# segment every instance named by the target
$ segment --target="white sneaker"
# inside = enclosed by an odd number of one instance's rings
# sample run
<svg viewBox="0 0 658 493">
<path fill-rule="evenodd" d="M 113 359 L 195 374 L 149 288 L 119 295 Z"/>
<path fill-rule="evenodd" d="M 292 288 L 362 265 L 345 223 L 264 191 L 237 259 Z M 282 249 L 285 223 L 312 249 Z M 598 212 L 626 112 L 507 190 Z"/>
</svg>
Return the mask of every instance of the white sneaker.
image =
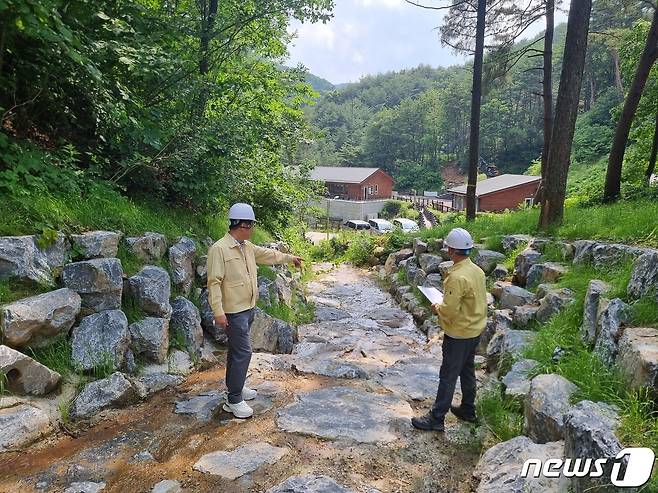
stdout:
<svg viewBox="0 0 658 493">
<path fill-rule="evenodd" d="M 253 410 L 244 400 L 238 403 L 233 404 L 226 402 L 223 406 L 224 411 L 231 413 L 237 418 L 243 419 L 251 417 L 253 414 Z"/>
<path fill-rule="evenodd" d="M 247 388 L 249 387 L 244 387 L 242 391 L 242 396 L 245 401 L 254 400 L 257 396 L 257 391 L 253 389 Z"/>
</svg>

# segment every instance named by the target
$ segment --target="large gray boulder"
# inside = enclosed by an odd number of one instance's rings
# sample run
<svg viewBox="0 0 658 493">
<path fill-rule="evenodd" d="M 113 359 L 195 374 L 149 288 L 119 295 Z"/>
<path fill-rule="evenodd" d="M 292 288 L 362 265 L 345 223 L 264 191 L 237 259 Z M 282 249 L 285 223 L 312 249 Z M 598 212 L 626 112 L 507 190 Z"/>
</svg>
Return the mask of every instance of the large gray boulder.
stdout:
<svg viewBox="0 0 658 493">
<path fill-rule="evenodd" d="M 167 246 L 167 241 L 165 236 L 161 234 L 152 232 L 147 232 L 143 235 L 138 237 L 127 237 L 125 241 L 130 252 L 134 254 L 138 259 L 146 263 L 156 263 L 163 257 L 166 252 Z"/>
<path fill-rule="evenodd" d="M 195 264 L 196 265 L 195 270 L 196 277 L 198 281 L 201 286 L 207 286 L 207 255 L 204 255 L 197 258 Z"/>
<path fill-rule="evenodd" d="M 420 269 L 418 269 L 414 278 L 412 282 L 412 285 L 417 286 L 423 286 L 426 280 L 427 276 L 427 275 L 424 270 Z"/>
<path fill-rule="evenodd" d="M 129 328 L 131 343 L 131 347 L 133 354 L 142 356 L 148 360 L 157 363 L 162 363 L 166 362 L 169 345 L 169 320 L 164 318 L 148 317 L 130 325 Z"/>
<path fill-rule="evenodd" d="M 473 473 L 474 477 L 480 480 L 476 493 L 563 493 L 559 478 L 549 478 L 540 474 L 535 479 L 533 467 L 531 467 L 529 477 L 522 477 L 521 473 L 525 462 L 531 458 L 542 462 L 562 457 L 563 442 L 559 441 L 543 444 L 534 443 L 531 439 L 525 436 L 518 436 L 507 441 L 496 444 L 485 452 L 480 459 Z"/>
<path fill-rule="evenodd" d="M 124 313 L 118 310 L 109 310 L 90 315 L 82 319 L 79 326 L 73 329 L 71 339 L 73 364 L 84 371 L 90 371 L 95 367 L 103 365 L 111 365 L 113 369 L 119 369 L 123 367 L 126 360 L 126 356 L 130 343 L 130 336 L 127 319 Z"/>
<path fill-rule="evenodd" d="M 0 237 L 0 279 L 12 279 L 27 280 L 50 285 L 54 284 L 51 267 L 47 257 L 39 248 L 34 236 L 9 236 L 7 237 Z"/>
<path fill-rule="evenodd" d="M 535 321 L 539 307 L 535 305 L 523 305 L 515 308 L 513 314 L 513 322 L 515 326 L 521 328 L 525 328 L 529 326 L 531 322 Z"/>
<path fill-rule="evenodd" d="M 523 359 L 514 363 L 508 373 L 501 380 L 504 388 L 505 396 L 516 400 L 520 402 L 524 402 L 530 390 L 531 379 L 528 375 L 537 368 L 538 362 L 531 359 Z"/>
<path fill-rule="evenodd" d="M 520 286 L 526 286 L 527 278 L 528 273 L 532 266 L 540 262 L 541 260 L 541 253 L 535 250 L 527 248 L 518 254 L 515 260 L 515 265 L 513 277 L 513 282 Z"/>
<path fill-rule="evenodd" d="M 578 240 L 573 243 L 575 250 L 573 264 L 587 264 L 591 263 L 593 259 L 592 254 L 594 247 L 600 243 L 590 240 Z"/>
<path fill-rule="evenodd" d="M 443 278 L 440 274 L 435 273 L 427 275 L 423 286 L 430 287 L 434 287 L 442 291 L 443 287 Z"/>
<path fill-rule="evenodd" d="M 537 443 L 545 443 L 564 439 L 564 426 L 563 417 L 570 407 L 570 401 L 572 394 L 578 389 L 575 385 L 560 375 L 554 374 L 543 374 L 535 377 L 531 380 L 530 388 L 525 402 L 524 427 L 526 434 Z"/>
<path fill-rule="evenodd" d="M 119 243 L 123 235 L 119 232 L 103 231 L 94 231 L 81 234 L 72 235 L 71 238 L 76 254 L 84 259 L 103 258 L 113 258 L 117 257 Z"/>
<path fill-rule="evenodd" d="M 533 342 L 538 333 L 526 330 L 513 330 L 501 328 L 496 331 L 488 345 L 486 353 L 487 370 L 491 372 L 496 370 L 501 362 L 506 361 L 510 361 L 520 356 L 525 348 Z"/>
<path fill-rule="evenodd" d="M 610 477 L 613 464 L 613 460 L 623 447 L 614 432 L 620 423 L 617 414 L 609 405 L 587 401 L 581 401 L 571 408 L 564 416 L 564 459 L 612 459 L 603 466 L 604 474 L 600 478 L 584 477 L 574 477 L 570 479 L 570 488 L 576 493 L 583 493 L 587 491 L 607 492 L 612 493 L 620 490 L 611 485 Z"/>
<path fill-rule="evenodd" d="M 62 268 L 71 258 L 71 246 L 67 237 L 62 232 L 58 232 L 53 240 L 46 240 L 47 245 L 43 245 L 43 240 L 39 237 L 35 237 L 35 241 L 37 246 L 45 257 L 46 262 L 51 270 L 54 271 Z"/>
<path fill-rule="evenodd" d="M 589 282 L 584 300 L 583 317 L 583 321 L 580 328 L 580 334 L 583 341 L 589 345 L 593 344 L 596 338 L 597 322 L 601 312 L 607 302 L 603 297 L 611 288 L 610 285 L 600 280 L 593 279 Z"/>
<path fill-rule="evenodd" d="M 549 292 L 546 296 L 541 299 L 539 308 L 536 314 L 536 318 L 539 323 L 545 323 L 568 306 L 575 303 L 575 294 L 570 288 L 561 288 L 554 291 Z"/>
<path fill-rule="evenodd" d="M 175 286 L 185 295 L 189 294 L 194 277 L 194 265 L 196 257 L 196 246 L 194 241 L 187 237 L 183 236 L 173 245 L 169 248 L 169 260 L 172 271 L 172 280 Z"/>
<path fill-rule="evenodd" d="M 507 267 L 503 264 L 497 264 L 494 268 L 490 275 L 494 280 L 503 280 L 508 278 L 509 276 L 509 271 Z"/>
<path fill-rule="evenodd" d="M 276 275 L 275 282 L 276 293 L 278 302 L 285 305 L 290 306 L 292 305 L 293 293 L 293 280 L 281 273 Z"/>
<path fill-rule="evenodd" d="M 444 279 L 446 278 L 448 274 L 450 269 L 454 266 L 454 262 L 450 260 L 446 260 L 448 261 L 441 262 L 438 267 L 439 272 Z"/>
<path fill-rule="evenodd" d="M 591 253 L 593 266 L 598 269 L 608 269 L 613 266 L 618 265 L 627 260 L 636 258 L 643 254 L 645 250 L 637 247 L 620 244 L 611 244 L 601 243 L 592 247 Z"/>
<path fill-rule="evenodd" d="M 486 354 L 488 345 L 496 332 L 500 330 L 511 330 L 513 325 L 512 319 L 511 310 L 504 309 L 502 310 L 494 310 L 492 314 L 488 319 L 484 331 L 481 333 L 477 349 L 477 354 Z"/>
<path fill-rule="evenodd" d="M 126 376 L 118 372 L 116 372 L 106 378 L 89 383 L 76 398 L 73 403 L 70 410 L 70 415 L 72 419 L 84 419 L 89 418 L 104 410 L 114 408 L 121 408 L 138 402 L 141 398 L 140 391 Z"/>
<path fill-rule="evenodd" d="M 509 235 L 503 236 L 501 241 L 504 252 L 508 253 L 518 249 L 519 247 L 528 245 L 532 239 L 532 237 L 528 235 L 522 234 L 516 234 L 514 235 Z"/>
<path fill-rule="evenodd" d="M 399 264 L 403 261 L 413 256 L 413 250 L 409 248 L 403 249 L 396 252 L 391 253 L 388 257 L 385 263 L 385 271 L 387 275 L 389 275 L 396 271 L 397 271 Z"/>
<path fill-rule="evenodd" d="M 30 357 L 4 345 L 0 345 L 0 375 L 3 375 L 6 380 L 6 386 L 10 392 L 22 395 L 42 396 L 47 394 L 54 390 L 59 384 L 61 377 L 59 373 L 53 371 Z"/>
<path fill-rule="evenodd" d="M 490 274 L 496 267 L 499 263 L 505 261 L 505 255 L 501 253 L 496 251 L 483 249 L 478 251 L 474 259 L 474 263 L 480 267 L 486 274 Z"/>
<path fill-rule="evenodd" d="M 155 317 L 166 318 L 171 316 L 172 308 L 169 301 L 171 293 L 171 284 L 169 274 L 165 269 L 155 266 L 145 266 L 136 274 L 128 279 L 129 292 L 137 307 L 147 314 Z"/>
<path fill-rule="evenodd" d="M 330 477 L 322 475 L 306 475 L 302 476 L 292 476 L 277 486 L 267 490 L 266 493 L 355 493 L 355 491 L 342 486 Z M 369 493 L 377 493 L 373 491 Z"/>
<path fill-rule="evenodd" d="M 67 336 L 70 329 L 73 325 L 81 308 L 81 298 L 76 292 L 69 289 L 63 288 L 7 304 L 0 308 L 0 332 L 5 343 L 9 346 L 19 348 L 28 346 L 33 347 L 41 347 L 49 344 L 55 338 L 59 336 Z"/>
<path fill-rule="evenodd" d="M 408 284 L 412 284 L 417 272 L 419 268 L 418 262 L 416 257 L 411 257 L 399 264 L 404 267 L 406 271 L 406 280 Z"/>
<path fill-rule="evenodd" d="M 534 287 L 541 283 L 556 283 L 564 274 L 568 272 L 568 267 L 563 264 L 555 262 L 546 262 L 544 263 L 534 264 L 528 271 L 526 282 L 527 287 L 533 288 Z"/>
<path fill-rule="evenodd" d="M 419 255 L 426 253 L 428 250 L 428 246 L 426 242 L 419 238 L 414 238 L 413 242 L 413 246 L 414 254 L 418 256 Z"/>
<path fill-rule="evenodd" d="M 532 303 L 536 296 L 531 292 L 521 287 L 513 285 L 504 285 L 501 290 L 499 299 L 502 309 L 513 309 L 518 306 L 526 305 Z"/>
<path fill-rule="evenodd" d="M 278 301 L 277 297 L 277 293 L 276 286 L 274 281 L 262 276 L 257 277 L 257 282 L 259 294 L 259 301 L 267 307 Z"/>
<path fill-rule="evenodd" d="M 657 297 L 658 303 L 658 251 L 651 250 L 638 257 L 633 264 L 632 274 L 627 289 L 629 297 L 636 299 L 651 294 Z"/>
<path fill-rule="evenodd" d="M 617 365 L 624 376 L 629 386 L 635 389 L 645 387 L 650 389 L 654 395 L 658 397 L 658 329 L 629 327 L 624 332 L 619 342 L 619 347 L 617 359 Z"/>
<path fill-rule="evenodd" d="M 52 431 L 51 423 L 47 413 L 38 408 L 25 404 L 20 404 L 16 406 L 0 409 L 0 453 L 20 449 L 31 444 Z"/>
<path fill-rule="evenodd" d="M 298 340 L 298 335 L 296 327 L 273 317 L 256 307 L 255 312 L 254 321 L 251 327 L 250 339 L 253 350 L 278 354 L 289 354 L 292 352 L 294 345 Z"/>
<path fill-rule="evenodd" d="M 594 350 L 600 357 L 605 364 L 611 367 L 614 363 L 616 359 L 618 350 L 618 343 L 624 329 L 632 320 L 632 308 L 620 299 L 612 299 L 602 310 L 597 323 L 597 335 L 594 347 Z"/>
<path fill-rule="evenodd" d="M 109 310 L 119 309 L 121 305 L 123 282 L 123 272 L 121 261 L 116 258 L 103 258 L 72 263 L 65 266 L 62 275 L 63 282 L 66 287 L 78 293 L 82 300 L 82 312 L 86 314 Z"/>
<path fill-rule="evenodd" d="M 190 301 L 183 297 L 177 297 L 172 303 L 172 312 L 170 324 L 170 329 L 173 334 L 178 334 L 183 337 L 186 348 L 190 354 L 200 355 L 203 342 L 203 331 L 201 325 L 201 316 L 197 307 Z"/>
<path fill-rule="evenodd" d="M 227 335 L 225 329 L 220 326 L 215 325 L 214 320 L 214 314 L 208 300 L 208 291 L 204 288 L 199 295 L 199 299 L 201 322 L 202 329 L 207 334 L 215 341 L 226 346 L 228 342 Z"/>
</svg>

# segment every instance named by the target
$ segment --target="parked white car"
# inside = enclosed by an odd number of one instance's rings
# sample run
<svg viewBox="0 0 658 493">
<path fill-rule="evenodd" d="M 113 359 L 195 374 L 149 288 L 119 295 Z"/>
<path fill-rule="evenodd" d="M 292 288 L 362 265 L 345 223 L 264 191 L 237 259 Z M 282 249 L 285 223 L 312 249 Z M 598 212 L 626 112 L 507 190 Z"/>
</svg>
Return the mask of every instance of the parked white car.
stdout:
<svg viewBox="0 0 658 493">
<path fill-rule="evenodd" d="M 415 221 L 405 218 L 397 218 L 393 220 L 394 226 L 401 229 L 404 233 L 417 232 L 420 230 L 419 225 Z"/>
<path fill-rule="evenodd" d="M 384 219 L 372 219 L 368 221 L 370 225 L 372 232 L 376 234 L 384 234 L 390 232 L 394 229 L 394 225 L 391 222 Z"/>
<path fill-rule="evenodd" d="M 347 229 L 358 230 L 369 230 L 371 226 L 368 222 L 361 220 L 347 220 L 344 224 L 344 225 Z"/>
</svg>

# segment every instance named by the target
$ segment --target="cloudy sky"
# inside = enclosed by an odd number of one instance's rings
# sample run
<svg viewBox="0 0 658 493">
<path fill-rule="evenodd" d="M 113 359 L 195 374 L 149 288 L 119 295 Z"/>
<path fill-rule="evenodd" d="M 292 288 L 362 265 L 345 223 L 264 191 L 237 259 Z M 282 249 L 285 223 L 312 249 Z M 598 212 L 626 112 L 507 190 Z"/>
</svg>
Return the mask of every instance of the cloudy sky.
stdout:
<svg viewBox="0 0 658 493">
<path fill-rule="evenodd" d="M 290 65 L 301 63 L 314 74 L 324 78 L 335 84 L 358 80 L 363 75 L 403 69 L 425 64 L 436 66 L 449 66 L 463 62 L 463 57 L 454 53 L 450 48 L 441 46 L 436 27 L 441 24 L 442 13 L 411 6 L 403 0 L 335 0 L 334 18 L 329 22 L 313 24 L 294 22 L 289 29 L 298 33 L 290 49 Z M 529 36 L 544 29 L 540 22 L 529 31 Z M 557 23 L 566 20 L 566 14 L 560 12 L 556 17 Z M 436 0 L 427 0 L 427 4 L 441 4 Z"/>
</svg>

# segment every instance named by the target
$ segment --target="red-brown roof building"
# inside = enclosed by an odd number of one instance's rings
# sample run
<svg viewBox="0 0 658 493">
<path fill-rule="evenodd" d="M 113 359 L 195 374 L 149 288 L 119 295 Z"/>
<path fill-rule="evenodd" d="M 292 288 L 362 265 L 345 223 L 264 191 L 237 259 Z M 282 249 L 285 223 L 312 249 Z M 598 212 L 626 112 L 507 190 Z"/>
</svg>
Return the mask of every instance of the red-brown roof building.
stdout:
<svg viewBox="0 0 658 493">
<path fill-rule="evenodd" d="M 542 177 L 536 176 L 505 174 L 477 182 L 476 192 L 477 211 L 487 211 L 496 212 L 508 209 L 514 209 L 526 205 L 533 205 L 534 198 Z M 466 206 L 466 184 L 458 187 L 451 188 L 446 192 L 452 195 L 452 207 L 457 210 L 464 210 Z"/>
<path fill-rule="evenodd" d="M 327 196 L 333 198 L 338 197 L 338 199 L 359 201 L 368 200 L 388 199 L 392 197 L 394 181 L 392 177 L 379 168 L 343 167 L 315 167 L 310 174 L 310 180 L 323 182 L 327 188 Z"/>
</svg>

